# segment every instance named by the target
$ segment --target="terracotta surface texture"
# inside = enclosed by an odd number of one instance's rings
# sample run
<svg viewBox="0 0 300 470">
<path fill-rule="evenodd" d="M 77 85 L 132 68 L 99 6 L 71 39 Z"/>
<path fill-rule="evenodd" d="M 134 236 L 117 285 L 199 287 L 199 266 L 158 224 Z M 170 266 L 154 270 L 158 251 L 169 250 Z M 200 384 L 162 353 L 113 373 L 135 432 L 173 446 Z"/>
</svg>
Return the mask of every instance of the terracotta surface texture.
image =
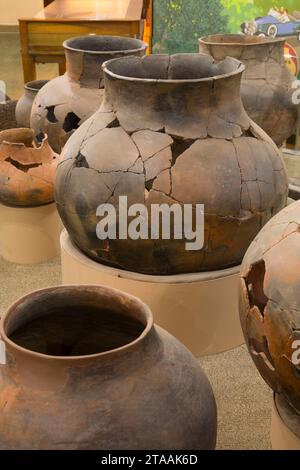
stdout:
<svg viewBox="0 0 300 470">
<path fill-rule="evenodd" d="M 55 173 L 58 160 L 58 155 L 54 153 L 49 144 L 46 136 L 43 137 L 41 144 L 38 147 L 33 140 L 34 132 L 30 129 L 21 128 L 17 129 L 11 129 L 0 132 L 0 203 L 12 206 L 37 206 L 53 202 L 54 197 L 53 193 L 53 189 Z"/>
<path fill-rule="evenodd" d="M 267 224 L 256 238 L 247 252 L 242 266 L 240 286 L 240 311 L 243 330 L 250 353 L 260 373 L 273 390 L 282 396 L 297 415 L 298 425 L 300 425 L 300 364 L 298 364 L 300 356 L 300 270 L 300 202 L 299 200 L 282 211 Z"/>
<path fill-rule="evenodd" d="M 240 98 L 240 82 L 244 67 L 239 61 L 229 58 L 217 64 L 210 56 L 198 54 L 184 54 L 170 57 L 166 55 L 117 59 L 105 64 L 106 99 L 102 106 L 70 139 L 64 149 L 57 173 L 55 196 L 59 213 L 73 241 L 90 257 L 105 264 L 140 273 L 163 275 L 216 270 L 238 265 L 250 244 L 261 228 L 271 217 L 286 205 L 288 186 L 282 156 L 275 144 L 246 114 Z M 96 216 L 97 207 L 103 203 L 110 203 L 118 209 L 119 199 L 123 194 L 128 196 L 128 206 L 142 202 L 146 207 L 150 218 L 152 204 L 190 204 L 194 209 L 197 203 L 205 205 L 205 237 L 203 250 L 186 251 L 186 240 L 177 240 L 171 230 L 171 240 L 164 240 L 160 233 L 159 239 L 138 240 L 122 239 L 100 241 L 95 232 L 100 218 Z"/>
<path fill-rule="evenodd" d="M 13 305 L 1 321 L 0 335 L 6 346 L 6 363 L 0 367 L 0 449 L 19 449 L 68 450 L 75 449 L 132 450 L 175 449 L 190 450 L 214 449 L 216 442 L 216 406 L 214 396 L 208 380 L 190 352 L 173 337 L 153 324 L 153 318 L 149 308 L 137 299 L 119 291 L 100 287 L 79 286 L 63 287 L 50 288 L 30 294 Z"/>
<path fill-rule="evenodd" d="M 35 80 L 24 85 L 24 91 L 25 89 L 23 96 L 19 100 L 16 107 L 16 118 L 18 126 L 25 128 L 30 128 L 30 119 L 32 107 L 35 98 L 38 92 L 48 81 L 46 80 Z"/>
<path fill-rule="evenodd" d="M 246 68 L 243 78 L 241 87 L 243 103 L 249 115 L 280 147 L 286 139 L 292 135 L 295 129 L 297 120 L 297 108 L 299 108 L 293 100 L 293 95 L 295 91 L 293 87 L 294 78 L 287 68 L 284 61 L 284 50 L 285 38 L 274 39 L 239 35 L 213 35 L 199 40 L 201 52 L 210 54 L 217 60 L 223 60 L 228 56 L 236 58 L 245 64 Z"/>
<path fill-rule="evenodd" d="M 67 40 L 64 44 L 67 66 L 66 74 L 52 80 L 40 90 L 33 104 L 31 116 L 31 125 L 37 137 L 40 133 L 47 133 L 50 144 L 55 151 L 59 153 L 65 143 L 75 130 L 99 108 L 103 98 L 104 88 L 102 64 L 109 59 L 126 55 L 144 55 L 147 47 L 145 43 L 137 39 L 123 37 L 105 36 L 98 36 L 94 35 L 75 38 Z"/>
<path fill-rule="evenodd" d="M 18 125 L 16 121 L 16 117 L 15 113 L 16 111 L 17 101 L 12 100 L 8 100 L 8 101 L 4 103 L 0 103 L 0 131 L 4 130 L 18 127 Z"/>
</svg>

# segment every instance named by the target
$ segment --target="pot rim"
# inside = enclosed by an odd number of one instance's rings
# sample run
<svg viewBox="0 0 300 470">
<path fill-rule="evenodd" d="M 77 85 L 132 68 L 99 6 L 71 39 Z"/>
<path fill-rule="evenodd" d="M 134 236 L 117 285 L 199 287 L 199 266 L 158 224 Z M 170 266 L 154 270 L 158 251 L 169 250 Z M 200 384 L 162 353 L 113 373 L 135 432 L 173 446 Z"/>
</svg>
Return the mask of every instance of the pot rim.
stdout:
<svg viewBox="0 0 300 470">
<path fill-rule="evenodd" d="M 229 41 L 219 41 L 221 42 L 209 40 L 209 38 L 221 38 L 225 36 L 227 38 L 244 38 L 248 37 L 247 35 L 237 34 L 233 34 L 227 33 L 229 34 L 217 34 L 199 37 L 198 42 L 201 44 L 216 46 L 243 46 L 247 47 L 252 46 L 260 46 L 268 44 L 281 43 L 286 42 L 286 38 L 278 37 L 274 38 L 268 37 L 263 38 L 258 36 L 248 36 L 257 39 L 257 42 Z"/>
<path fill-rule="evenodd" d="M 13 128 L 0 131 L 0 145 L 9 146 L 19 147 L 21 148 L 33 150 L 38 150 L 38 151 L 42 150 L 44 146 L 48 143 L 48 134 L 44 133 L 44 137 L 43 138 L 40 142 L 40 146 L 35 146 L 34 141 L 34 132 L 31 128 L 27 128 L 24 127 L 20 128 Z M 28 147 L 23 143 L 25 142 L 18 142 L 17 139 L 14 142 L 6 140 L 5 139 L 1 140 L 1 137 L 3 133 L 7 132 L 11 132 L 14 131 L 31 131 L 32 133 L 33 146 Z M 54 150 L 53 153 L 55 153 Z"/>
<path fill-rule="evenodd" d="M 241 61 L 232 57 L 228 56 L 224 60 L 229 59 L 234 62 L 238 65 L 237 69 L 229 73 L 196 79 L 165 79 L 147 78 L 131 77 L 124 75 L 119 75 L 112 71 L 108 68 L 109 64 L 118 61 L 125 61 L 132 60 L 132 56 L 125 57 L 121 57 L 112 59 L 107 61 L 103 63 L 102 68 L 105 74 L 113 78 L 129 82 L 150 83 L 176 84 L 193 83 L 205 83 L 212 82 L 217 80 L 221 80 L 235 76 L 240 75 L 245 71 L 246 67 Z M 206 56 L 209 54 L 199 53 L 180 53 L 178 54 L 169 55 L 167 54 L 160 54 L 160 56 L 163 55 L 167 57 L 181 56 L 188 55 L 194 55 L 198 56 L 202 55 Z M 135 57 L 133 58 L 142 61 L 146 56 L 143 57 Z M 215 64 L 218 61 L 214 61 Z"/>
<path fill-rule="evenodd" d="M 90 360 L 104 358 L 114 356 L 120 353 L 129 351 L 142 342 L 150 333 L 154 326 L 154 322 L 153 315 L 149 307 L 138 298 L 119 290 L 100 285 L 60 285 L 36 290 L 20 298 L 11 305 L 2 317 L 0 321 L 0 339 L 7 345 L 14 350 L 30 357 L 49 360 L 67 364 L 90 361 Z M 64 291 L 66 290 L 70 293 L 75 290 L 89 290 L 101 296 L 101 293 L 109 293 L 115 296 L 121 296 L 122 299 L 126 299 L 136 304 L 139 309 L 142 316 L 146 321 L 143 331 L 137 338 L 129 343 L 117 348 L 102 352 L 88 355 L 70 356 L 57 356 L 40 353 L 25 348 L 19 345 L 9 338 L 6 333 L 6 325 L 11 315 L 15 310 L 18 307 L 27 300 L 31 298 L 37 297 L 42 294 L 54 294 L 57 290 Z"/>
<path fill-rule="evenodd" d="M 37 92 L 50 81 L 48 80 L 32 80 L 32 81 L 25 83 L 24 87 L 26 91 L 27 90 Z M 34 87 L 33 84 L 41 84 L 41 87 Z"/>
<path fill-rule="evenodd" d="M 107 35 L 102 35 L 92 34 L 90 35 L 76 36 L 68 39 L 63 42 L 64 49 L 75 52 L 85 53 L 93 55 L 111 55 L 112 53 L 117 54 L 124 54 L 131 53 L 133 54 L 138 52 L 145 51 L 148 47 L 147 43 L 139 39 L 125 36 Z M 69 43 L 75 40 L 85 39 L 84 38 L 90 37 L 108 38 L 115 39 L 123 39 L 136 41 L 140 43 L 140 47 L 132 49 L 111 50 L 101 51 L 102 50 L 96 51 L 86 49 L 85 50 L 70 46 Z"/>
</svg>

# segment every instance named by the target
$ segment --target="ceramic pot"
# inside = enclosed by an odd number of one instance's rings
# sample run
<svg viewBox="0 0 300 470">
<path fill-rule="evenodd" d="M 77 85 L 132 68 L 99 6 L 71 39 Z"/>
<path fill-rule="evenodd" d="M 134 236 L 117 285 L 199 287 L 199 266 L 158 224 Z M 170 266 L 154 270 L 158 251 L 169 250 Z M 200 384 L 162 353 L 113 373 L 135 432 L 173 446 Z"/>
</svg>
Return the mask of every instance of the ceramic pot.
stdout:
<svg viewBox="0 0 300 470">
<path fill-rule="evenodd" d="M 240 311 L 243 330 L 248 347 L 253 360 L 262 376 L 275 392 L 282 395 L 282 400 L 287 402 L 298 417 L 298 430 L 300 431 L 300 268 L 300 201 L 297 201 L 282 211 L 267 224 L 254 241 L 247 252 L 241 270 L 240 293 Z"/>
<path fill-rule="evenodd" d="M 39 206 L 53 202 L 54 197 L 53 193 L 54 177 L 58 160 L 58 155 L 53 152 L 48 142 L 47 136 L 44 136 L 40 145 L 37 147 L 33 141 L 33 132 L 31 129 L 22 128 L 18 129 L 11 129 L 0 132 L 0 203 L 5 205 L 14 206 Z"/>
<path fill-rule="evenodd" d="M 286 205 L 288 184 L 281 154 L 274 143 L 246 114 L 240 98 L 240 82 L 244 67 L 239 61 L 229 58 L 216 64 L 210 56 L 198 54 L 184 54 L 170 57 L 165 55 L 136 58 L 121 58 L 104 64 L 106 93 L 106 100 L 100 110 L 71 137 L 62 154 L 62 161 L 58 168 L 55 190 L 57 206 L 63 222 L 75 244 L 85 253 L 96 261 L 126 270 L 148 274 L 163 275 L 217 270 L 239 265 L 248 247 L 262 226 L 277 212 Z M 171 206 L 178 203 L 180 211 L 186 203 L 195 210 L 197 204 L 205 204 L 205 231 L 203 248 L 187 250 L 185 236 L 178 240 L 171 220 L 169 240 L 159 233 L 157 239 L 151 235 L 152 208 L 163 203 Z M 144 204 L 149 222 L 148 240 L 144 236 L 137 239 L 119 237 L 119 197 L 126 195 L 129 209 L 133 204 Z M 99 205 L 110 203 L 117 211 L 117 237 L 100 240 L 96 226 L 102 219 L 96 215 Z"/>
<path fill-rule="evenodd" d="M 101 287 L 77 286 L 44 289 L 28 295 L 13 305 L 1 321 L 0 334 L 6 349 L 6 363 L 0 366 L 0 409 L 5 410 L 0 415 L 0 449 L 49 449 L 53 450 L 90 449 L 98 450 L 175 449 L 214 449 L 216 441 L 216 405 L 210 384 L 196 361 L 187 349 L 173 337 L 153 324 L 153 317 L 147 306 L 137 299 L 119 291 Z"/>
<path fill-rule="evenodd" d="M 71 39 L 64 42 L 67 67 L 67 73 L 50 81 L 38 94 L 33 104 L 31 118 L 31 126 L 34 130 L 37 137 L 41 133 L 47 133 L 50 144 L 55 151 L 60 153 L 62 147 L 73 132 L 98 109 L 102 101 L 104 91 L 103 74 L 101 66 L 103 62 L 114 57 L 130 55 L 144 55 L 147 47 L 145 43 L 137 39 L 122 37 L 90 35 Z"/>
<path fill-rule="evenodd" d="M 236 58 L 244 63 L 246 67 L 241 88 L 243 103 L 248 114 L 275 142 L 279 147 L 292 135 L 295 129 L 297 120 L 297 106 L 293 100 L 295 78 L 285 66 L 284 51 L 285 38 L 278 38 L 274 39 L 255 36 L 233 35 L 213 35 L 199 40 L 200 44 L 200 51 L 211 55 L 217 60 L 222 60 L 228 56 Z"/>
<path fill-rule="evenodd" d="M 46 80 L 34 80 L 24 85 L 24 89 L 25 91 L 23 95 L 19 100 L 16 107 L 16 118 L 18 126 L 25 128 L 30 128 L 30 119 L 32 107 L 35 98 L 38 92 L 42 87 L 49 82 Z"/>
<path fill-rule="evenodd" d="M 11 100 L 9 100 L 3 103 L 0 103 L 0 131 L 4 130 L 18 127 L 16 120 L 16 114 L 15 116 L 17 101 Z"/>
</svg>

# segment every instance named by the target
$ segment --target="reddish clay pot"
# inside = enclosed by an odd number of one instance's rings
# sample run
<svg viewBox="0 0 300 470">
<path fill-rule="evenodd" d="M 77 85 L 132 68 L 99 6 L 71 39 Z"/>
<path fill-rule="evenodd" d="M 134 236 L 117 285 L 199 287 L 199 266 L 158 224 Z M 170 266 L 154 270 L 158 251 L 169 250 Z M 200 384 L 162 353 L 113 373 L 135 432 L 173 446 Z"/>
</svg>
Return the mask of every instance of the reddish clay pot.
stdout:
<svg viewBox="0 0 300 470">
<path fill-rule="evenodd" d="M 246 114 L 240 98 L 240 82 L 244 67 L 239 61 L 229 58 L 216 64 L 211 57 L 203 54 L 168 55 L 122 58 L 107 62 L 104 66 L 106 93 L 106 102 L 71 138 L 64 149 L 55 184 L 55 197 L 61 218 L 73 241 L 85 254 L 99 262 L 123 269 L 147 274 L 164 275 L 225 269 L 239 264 L 252 240 L 267 221 L 286 205 L 288 188 L 287 179 L 281 154 L 274 143 Z M 177 240 L 171 225 L 171 239 L 152 239 L 150 232 L 148 239 L 118 239 L 98 240 L 96 231 L 100 218 L 96 216 L 98 205 L 105 203 L 112 204 L 118 213 L 119 196 L 128 196 L 128 205 L 145 204 L 150 219 L 152 204 L 185 205 L 205 204 L 205 232 L 203 249 L 187 252 L 185 239 Z"/>
<path fill-rule="evenodd" d="M 25 89 L 23 96 L 19 100 L 16 107 L 16 118 L 18 126 L 25 128 L 30 128 L 30 119 L 32 107 L 35 98 L 39 90 L 49 82 L 46 80 L 34 80 L 24 85 L 24 91 Z"/>
<path fill-rule="evenodd" d="M 0 132 L 0 203 L 5 205 L 14 206 L 38 206 L 54 202 L 53 189 L 55 173 L 58 160 L 58 155 L 53 152 L 48 142 L 47 136 L 44 136 L 40 145 L 36 146 L 33 140 L 33 132 L 31 129 L 21 128 L 19 129 L 11 129 Z"/>
<path fill-rule="evenodd" d="M 93 35 L 73 38 L 64 42 L 67 66 L 66 74 L 52 80 L 40 90 L 33 104 L 31 118 L 31 125 L 37 137 L 41 133 L 47 133 L 50 144 L 55 151 L 59 153 L 65 143 L 75 130 L 97 110 L 102 102 L 104 90 L 102 66 L 103 62 L 111 58 L 129 55 L 145 55 L 147 44 L 139 40 L 125 37 Z"/>
<path fill-rule="evenodd" d="M 247 252 L 242 266 L 240 286 L 240 312 L 242 325 L 246 341 L 253 360 L 262 376 L 275 392 L 281 396 L 277 401 L 283 414 L 288 417 L 287 409 L 292 408 L 294 417 L 298 426 L 298 434 L 300 438 L 300 200 L 285 209 L 272 219 L 264 228 L 256 238 Z M 292 421 L 287 417 L 290 426 Z M 293 425 L 293 432 L 297 432 Z"/>
<path fill-rule="evenodd" d="M 32 293 L 15 303 L 1 321 L 0 334 L 6 349 L 6 363 L 0 366 L 0 449 L 102 450 L 163 449 L 214 449 L 216 441 L 216 409 L 214 397 L 209 382 L 196 361 L 188 350 L 172 336 L 154 325 L 151 312 L 141 301 L 122 292 L 102 287 L 76 286 L 62 286 Z"/>
<path fill-rule="evenodd" d="M 297 106 L 293 101 L 293 94 L 295 90 L 292 85 L 295 79 L 285 65 L 284 50 L 285 38 L 266 38 L 255 36 L 232 35 L 228 34 L 224 35 L 219 34 L 200 39 L 200 51 L 211 55 L 217 60 L 223 60 L 228 56 L 233 57 L 243 62 L 246 67 L 241 86 L 242 97 L 245 108 L 251 118 L 280 146 L 292 135 L 295 129 L 297 120 Z"/>
</svg>

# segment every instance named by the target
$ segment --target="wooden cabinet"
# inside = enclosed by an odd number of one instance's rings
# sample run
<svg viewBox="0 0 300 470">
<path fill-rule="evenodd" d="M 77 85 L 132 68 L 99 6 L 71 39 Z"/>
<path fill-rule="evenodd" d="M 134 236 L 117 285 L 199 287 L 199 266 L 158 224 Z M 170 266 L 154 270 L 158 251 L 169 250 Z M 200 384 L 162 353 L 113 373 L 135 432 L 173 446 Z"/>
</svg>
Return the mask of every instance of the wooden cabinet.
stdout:
<svg viewBox="0 0 300 470">
<path fill-rule="evenodd" d="M 23 18 L 19 20 L 24 77 L 25 82 L 36 79 L 36 63 L 45 63 L 54 62 L 59 64 L 60 75 L 65 72 L 65 58 L 62 43 L 71 37 L 92 34 L 116 35 L 143 38 L 149 45 L 151 50 L 152 30 L 152 0 L 54 0 L 33 18 Z"/>
</svg>

